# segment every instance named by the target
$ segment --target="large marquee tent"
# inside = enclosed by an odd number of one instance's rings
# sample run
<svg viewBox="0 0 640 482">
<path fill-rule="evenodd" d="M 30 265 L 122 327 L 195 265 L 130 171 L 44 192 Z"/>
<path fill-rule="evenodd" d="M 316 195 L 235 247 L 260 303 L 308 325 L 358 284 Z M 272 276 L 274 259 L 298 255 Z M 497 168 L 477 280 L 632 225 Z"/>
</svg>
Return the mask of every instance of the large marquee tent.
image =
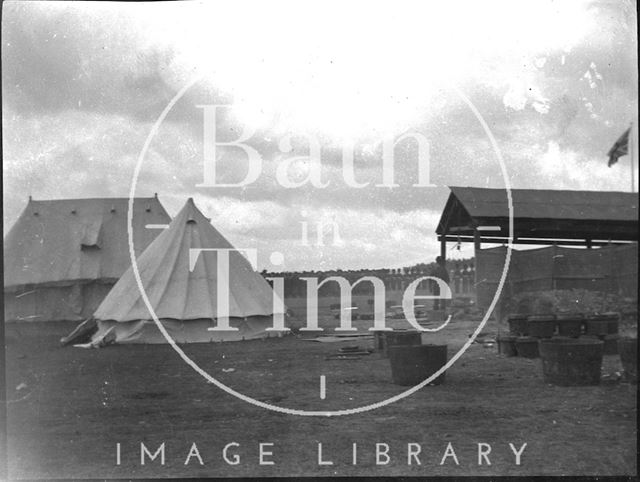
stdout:
<svg viewBox="0 0 640 482">
<path fill-rule="evenodd" d="M 5 321 L 20 322 L 78 321 L 91 316 L 113 286 L 130 265 L 127 225 L 128 198 L 109 198 L 46 200 L 34 200 L 30 198 L 28 204 L 4 239 L 4 291 Z M 137 255 L 141 253 L 160 232 L 156 225 L 166 225 L 171 220 L 157 197 L 133 199 L 133 237 Z"/>
</svg>

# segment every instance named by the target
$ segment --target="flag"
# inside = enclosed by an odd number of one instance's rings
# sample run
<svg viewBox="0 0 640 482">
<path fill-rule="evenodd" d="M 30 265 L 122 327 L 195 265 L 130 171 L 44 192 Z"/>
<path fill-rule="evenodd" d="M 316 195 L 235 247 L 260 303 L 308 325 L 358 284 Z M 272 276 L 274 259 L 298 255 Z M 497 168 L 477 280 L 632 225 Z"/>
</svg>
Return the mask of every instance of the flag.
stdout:
<svg viewBox="0 0 640 482">
<path fill-rule="evenodd" d="M 629 152 L 629 133 L 631 130 L 630 126 L 620 137 L 609 151 L 609 167 L 613 166 L 617 162 L 619 157 L 626 156 Z"/>
<path fill-rule="evenodd" d="M 608 165 L 610 167 L 617 162 L 619 157 L 623 156 L 628 154 L 629 142 L 629 137 L 631 128 L 628 128 L 614 144 L 608 153 L 609 158 Z"/>
</svg>

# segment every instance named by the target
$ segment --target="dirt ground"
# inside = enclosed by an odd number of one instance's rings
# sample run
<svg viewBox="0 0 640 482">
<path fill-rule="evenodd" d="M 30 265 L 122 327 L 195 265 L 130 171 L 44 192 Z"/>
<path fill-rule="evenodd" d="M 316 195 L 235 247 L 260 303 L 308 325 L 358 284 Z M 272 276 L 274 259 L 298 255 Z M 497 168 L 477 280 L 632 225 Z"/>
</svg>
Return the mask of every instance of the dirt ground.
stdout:
<svg viewBox="0 0 640 482">
<path fill-rule="evenodd" d="M 605 356 L 602 384 L 595 387 L 558 387 L 544 384 L 540 360 L 498 356 L 496 348 L 476 343 L 447 371 L 444 385 L 429 386 L 394 404 L 356 415 L 333 417 L 303 417 L 271 412 L 240 401 L 207 382 L 166 345 L 113 346 L 102 349 L 61 348 L 57 341 L 75 326 L 67 323 L 6 325 L 7 426 L 9 478 L 108 478 L 233 476 L 315 476 L 550 475 L 637 475 L 636 442 L 636 386 L 620 381 L 615 374 L 621 370 L 619 356 Z M 308 410 L 334 410 L 368 405 L 401 393 L 404 389 L 392 383 L 389 360 L 377 352 L 357 360 L 326 360 L 343 345 L 372 346 L 372 341 L 315 343 L 294 335 L 282 338 L 232 343 L 183 346 L 185 353 L 216 378 L 245 395 L 280 406 Z M 438 335 L 423 335 L 423 342 L 448 343 L 449 358 L 459 349 L 478 323 L 455 321 Z M 141 441 L 153 454 L 164 441 L 165 465 L 159 459 L 140 464 Z M 388 464 L 376 464 L 376 444 L 388 444 Z M 478 465 L 479 443 L 490 444 L 489 462 Z M 226 457 L 240 456 L 238 465 L 229 465 L 223 457 L 223 448 L 234 441 Z M 408 444 L 419 444 L 421 453 L 408 464 Z M 517 449 L 527 443 L 518 466 L 509 443 Z M 320 400 L 320 375 L 326 376 L 326 399 Z M 263 461 L 273 461 L 274 465 L 259 465 L 260 444 L 265 443 Z M 194 455 L 184 464 L 194 442 L 204 465 Z M 318 465 L 318 443 L 322 444 L 322 461 L 333 465 Z M 116 458 L 116 444 L 120 443 L 120 466 Z M 355 466 L 352 452 L 354 443 L 358 446 Z"/>
</svg>

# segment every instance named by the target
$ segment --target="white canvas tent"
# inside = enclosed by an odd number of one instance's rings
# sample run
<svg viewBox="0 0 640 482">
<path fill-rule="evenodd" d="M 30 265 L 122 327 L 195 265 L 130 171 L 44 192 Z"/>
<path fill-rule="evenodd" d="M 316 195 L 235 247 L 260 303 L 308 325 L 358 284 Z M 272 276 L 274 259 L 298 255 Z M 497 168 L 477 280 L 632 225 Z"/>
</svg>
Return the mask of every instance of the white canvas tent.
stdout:
<svg viewBox="0 0 640 482">
<path fill-rule="evenodd" d="M 30 200 L 4 240 L 4 291 L 5 321 L 20 322 L 78 321 L 90 317 L 116 282 L 130 265 L 127 226 L 128 198 L 108 198 L 45 200 Z M 133 237 L 138 256 L 160 232 L 153 225 L 170 223 L 170 217 L 156 197 L 133 199 Z"/>
<path fill-rule="evenodd" d="M 273 304 L 273 291 L 265 279 L 255 271 L 247 259 L 230 244 L 210 223 L 190 199 L 166 229 L 148 247 L 138 259 L 137 264 L 144 289 L 157 316 L 172 338 L 179 343 L 226 341 L 261 338 L 271 334 L 266 329 L 272 326 Z M 92 341 L 97 342 L 108 333 L 115 336 L 115 343 L 167 343 L 153 319 L 143 300 L 131 267 L 122 276 L 93 315 L 99 328 Z M 217 290 L 224 285 L 229 289 L 229 325 L 238 331 L 211 331 L 217 324 L 218 309 Z M 229 281 L 218 279 L 218 254 L 211 252 L 200 252 L 195 262 L 189 263 L 195 249 L 216 249 L 229 250 Z"/>
</svg>

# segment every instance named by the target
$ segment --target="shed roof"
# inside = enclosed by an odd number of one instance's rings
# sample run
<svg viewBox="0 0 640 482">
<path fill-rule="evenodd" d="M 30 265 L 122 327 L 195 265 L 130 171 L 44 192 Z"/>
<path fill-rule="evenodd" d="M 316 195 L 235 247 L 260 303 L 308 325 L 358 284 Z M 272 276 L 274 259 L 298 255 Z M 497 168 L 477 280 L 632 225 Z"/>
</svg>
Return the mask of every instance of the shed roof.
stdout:
<svg viewBox="0 0 640 482">
<path fill-rule="evenodd" d="M 4 277 L 5 289 L 15 289 L 27 285 L 58 285 L 97 280 L 113 282 L 121 276 L 130 264 L 127 228 L 128 198 L 92 198 L 90 199 L 30 200 L 14 225 L 4 239 Z M 147 228 L 147 224 L 168 224 L 171 219 L 157 197 L 147 198 L 135 198 L 133 206 L 133 236 L 136 255 L 140 254 L 161 231 Z"/>
<path fill-rule="evenodd" d="M 638 240 L 638 199 L 636 194 L 623 192 L 517 189 L 511 189 L 514 218 L 514 235 L 518 237 L 572 239 L 584 238 L 605 239 Z M 476 226 L 492 226 L 502 228 L 495 235 L 505 237 L 508 233 L 508 200 L 506 190 L 470 187 L 457 187 L 453 186 L 436 231 L 440 235 L 449 234 L 472 235 Z"/>
</svg>

